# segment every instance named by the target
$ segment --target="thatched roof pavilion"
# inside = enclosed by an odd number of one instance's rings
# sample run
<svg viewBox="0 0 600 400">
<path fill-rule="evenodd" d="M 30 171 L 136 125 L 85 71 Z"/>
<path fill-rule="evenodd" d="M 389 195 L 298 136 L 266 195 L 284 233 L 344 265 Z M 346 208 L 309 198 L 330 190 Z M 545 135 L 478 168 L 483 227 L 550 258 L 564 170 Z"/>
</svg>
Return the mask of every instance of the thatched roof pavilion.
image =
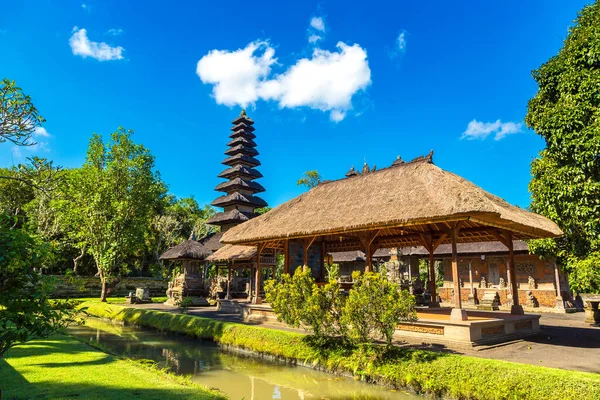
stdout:
<svg viewBox="0 0 600 400">
<path fill-rule="evenodd" d="M 431 268 L 433 269 L 433 252 L 441 243 L 450 243 L 456 256 L 456 243 L 500 241 L 508 247 L 511 255 L 513 239 L 549 238 L 562 235 L 560 228 L 547 218 L 512 205 L 502 199 L 487 192 L 464 178 L 435 166 L 431 154 L 406 163 L 398 160 L 390 167 L 362 174 L 353 174 L 342 180 L 325 182 L 263 215 L 232 228 L 223 235 L 222 243 L 257 246 L 258 252 L 268 248 L 284 249 L 288 255 L 291 241 L 301 243 L 304 250 L 304 263 L 308 266 L 310 246 L 317 243 L 327 252 L 361 250 L 367 254 L 366 270 L 370 269 L 372 255 L 379 248 L 414 246 L 424 246 L 430 253 Z M 461 308 L 457 263 L 453 261 L 453 270 L 456 269 L 455 292 L 459 294 L 455 300 L 457 309 Z M 512 279 L 513 293 L 517 292 L 515 279 Z M 433 282 L 431 290 L 435 294 L 435 287 Z M 518 298 L 513 303 L 518 307 Z"/>
</svg>

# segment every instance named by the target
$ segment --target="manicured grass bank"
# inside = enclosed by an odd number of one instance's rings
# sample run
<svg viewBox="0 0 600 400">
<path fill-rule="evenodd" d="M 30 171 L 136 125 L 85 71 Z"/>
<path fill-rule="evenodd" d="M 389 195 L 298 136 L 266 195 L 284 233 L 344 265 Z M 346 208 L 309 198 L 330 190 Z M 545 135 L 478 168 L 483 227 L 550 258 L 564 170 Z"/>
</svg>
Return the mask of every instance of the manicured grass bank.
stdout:
<svg viewBox="0 0 600 400">
<path fill-rule="evenodd" d="M 136 362 L 115 357 L 97 350 L 70 337 L 58 335 L 48 339 L 32 341 L 9 350 L 4 360 L 0 359 L 0 387 L 2 391 L 2 399 L 96 399 L 100 400 L 113 399 L 220 399 L 226 398 L 197 385 L 191 383 L 184 378 L 168 374 L 151 366 L 146 366 Z"/>
<path fill-rule="evenodd" d="M 311 345 L 308 336 L 296 333 L 224 322 L 199 317 L 136 309 L 101 303 L 84 303 L 88 313 L 92 315 L 165 331 L 175 332 L 203 339 L 214 340 L 222 345 L 243 348 L 257 353 L 283 358 L 289 361 L 313 365 L 334 372 L 350 372 L 368 381 L 400 387 L 408 387 L 418 392 L 460 399 L 600 399 L 600 375 L 463 356 L 411 349 L 398 348 L 387 352 L 380 348 L 351 349 L 333 346 L 324 349 Z"/>
</svg>

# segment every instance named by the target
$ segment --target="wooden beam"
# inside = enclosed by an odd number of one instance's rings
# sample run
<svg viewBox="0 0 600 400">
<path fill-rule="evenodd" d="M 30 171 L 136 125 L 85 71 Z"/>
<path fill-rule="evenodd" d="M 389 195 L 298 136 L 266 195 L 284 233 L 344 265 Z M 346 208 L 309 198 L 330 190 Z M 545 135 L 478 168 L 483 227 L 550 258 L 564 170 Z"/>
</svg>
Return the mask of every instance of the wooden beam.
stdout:
<svg viewBox="0 0 600 400">
<path fill-rule="evenodd" d="M 308 253 L 310 248 L 314 242 L 316 238 L 316 236 L 312 236 L 314 237 L 306 238 L 302 241 L 303 243 L 303 262 L 304 266 L 308 267 Z"/>
<path fill-rule="evenodd" d="M 285 240 L 284 255 L 284 272 L 285 274 L 289 274 L 290 270 L 290 259 L 289 244 L 289 240 L 287 239 Z"/>
<path fill-rule="evenodd" d="M 448 236 L 446 233 L 444 233 L 433 243 L 432 248 L 433 251 L 434 253 L 437 248 L 437 247 L 445 241 Z"/>
<path fill-rule="evenodd" d="M 376 230 L 374 231 L 362 232 L 357 235 L 361 243 L 362 248 L 366 255 L 365 272 L 372 272 L 372 256 L 374 252 L 374 248 L 373 244 L 377 236 L 381 230 Z"/>
</svg>

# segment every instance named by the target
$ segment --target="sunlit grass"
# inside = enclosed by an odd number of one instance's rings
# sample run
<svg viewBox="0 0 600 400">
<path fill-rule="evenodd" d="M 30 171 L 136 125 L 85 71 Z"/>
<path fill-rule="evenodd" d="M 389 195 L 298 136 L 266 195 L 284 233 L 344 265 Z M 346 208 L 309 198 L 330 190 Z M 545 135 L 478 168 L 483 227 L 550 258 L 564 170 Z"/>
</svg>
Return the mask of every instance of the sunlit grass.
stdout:
<svg viewBox="0 0 600 400">
<path fill-rule="evenodd" d="M 4 361 L 0 359 L 0 385 L 3 399 L 69 399 L 73 398 L 84 399 L 126 399 L 130 398 L 141 399 L 221 399 L 225 397 L 192 383 L 188 379 L 169 374 L 151 365 L 143 365 L 137 362 L 120 358 L 104 353 L 66 336 L 58 335 L 48 339 L 32 341 L 9 350 Z"/>
</svg>

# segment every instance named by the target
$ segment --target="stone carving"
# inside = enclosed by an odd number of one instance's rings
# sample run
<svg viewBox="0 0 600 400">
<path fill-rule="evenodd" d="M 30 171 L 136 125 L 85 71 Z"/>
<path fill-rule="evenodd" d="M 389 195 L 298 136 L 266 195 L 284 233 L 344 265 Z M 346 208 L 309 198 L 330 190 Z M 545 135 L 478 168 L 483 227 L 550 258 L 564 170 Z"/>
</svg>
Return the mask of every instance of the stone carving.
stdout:
<svg viewBox="0 0 600 400">
<path fill-rule="evenodd" d="M 483 278 L 482 276 L 480 284 L 480 288 L 487 288 L 487 282 L 484 276 Z"/>
<path fill-rule="evenodd" d="M 533 294 L 532 291 L 528 291 L 527 294 L 526 306 L 534 308 L 539 307 L 539 304 L 537 300 Z"/>
<path fill-rule="evenodd" d="M 499 278 L 499 286 L 501 289 L 505 289 L 507 286 L 505 281 L 503 277 Z"/>
<path fill-rule="evenodd" d="M 500 300 L 498 292 L 493 291 L 485 292 L 477 307 L 478 309 L 494 311 L 499 309 Z"/>
<path fill-rule="evenodd" d="M 536 284 L 535 279 L 531 276 L 529 276 L 528 279 L 528 288 L 530 289 L 534 289 L 536 288 Z"/>
<path fill-rule="evenodd" d="M 532 274 L 535 272 L 536 268 L 535 269 L 535 264 L 530 262 L 522 262 L 520 263 L 516 263 L 515 267 L 515 271 L 518 273 L 525 274 Z"/>
</svg>

